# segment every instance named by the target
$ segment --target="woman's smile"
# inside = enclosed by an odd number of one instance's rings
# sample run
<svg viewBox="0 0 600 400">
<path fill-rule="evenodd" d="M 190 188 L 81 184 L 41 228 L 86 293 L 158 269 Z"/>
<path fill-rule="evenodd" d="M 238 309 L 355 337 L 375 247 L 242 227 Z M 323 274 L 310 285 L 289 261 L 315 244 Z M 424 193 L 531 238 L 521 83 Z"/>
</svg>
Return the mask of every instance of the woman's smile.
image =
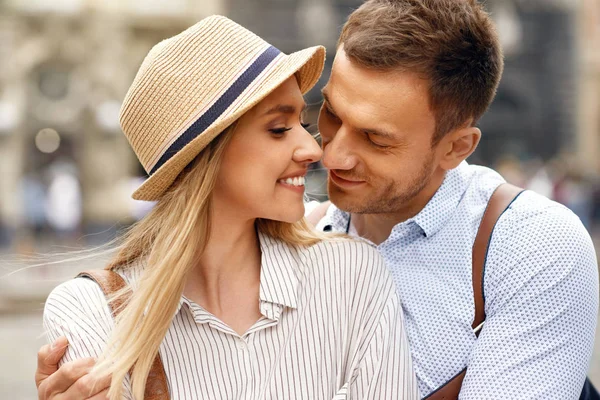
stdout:
<svg viewBox="0 0 600 400">
<path fill-rule="evenodd" d="M 305 186 L 305 182 L 306 170 L 301 172 L 296 172 L 279 179 L 277 182 L 279 184 L 286 188 L 298 193 L 304 193 Z"/>
</svg>

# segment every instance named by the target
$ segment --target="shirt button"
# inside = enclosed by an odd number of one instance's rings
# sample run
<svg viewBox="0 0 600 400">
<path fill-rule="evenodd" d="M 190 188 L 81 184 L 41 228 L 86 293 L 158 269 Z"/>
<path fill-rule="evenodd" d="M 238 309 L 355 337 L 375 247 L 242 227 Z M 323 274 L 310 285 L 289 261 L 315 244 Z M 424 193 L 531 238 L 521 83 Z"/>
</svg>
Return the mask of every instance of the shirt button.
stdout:
<svg viewBox="0 0 600 400">
<path fill-rule="evenodd" d="M 237 348 L 240 350 L 247 350 L 247 346 L 246 343 L 241 340 L 240 339 L 237 343 Z"/>
</svg>

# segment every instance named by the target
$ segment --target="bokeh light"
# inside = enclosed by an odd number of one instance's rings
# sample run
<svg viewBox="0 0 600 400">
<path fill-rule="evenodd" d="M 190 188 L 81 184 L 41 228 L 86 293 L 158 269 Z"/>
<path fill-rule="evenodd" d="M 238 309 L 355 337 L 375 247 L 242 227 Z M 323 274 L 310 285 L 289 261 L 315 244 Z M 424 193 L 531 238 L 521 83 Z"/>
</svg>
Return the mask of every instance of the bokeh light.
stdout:
<svg viewBox="0 0 600 400">
<path fill-rule="evenodd" d="M 35 143 L 38 150 L 44 153 L 50 154 L 55 152 L 60 146 L 60 136 L 56 130 L 49 128 L 45 128 L 38 132 L 35 138 Z"/>
</svg>

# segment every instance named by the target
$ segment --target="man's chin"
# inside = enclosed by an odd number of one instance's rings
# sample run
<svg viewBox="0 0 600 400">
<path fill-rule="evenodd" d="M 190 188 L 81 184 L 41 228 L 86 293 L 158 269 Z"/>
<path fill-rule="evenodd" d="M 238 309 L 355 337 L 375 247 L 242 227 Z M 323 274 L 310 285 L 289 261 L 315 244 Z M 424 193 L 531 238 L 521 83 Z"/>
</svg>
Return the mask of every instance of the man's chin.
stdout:
<svg viewBox="0 0 600 400">
<path fill-rule="evenodd" d="M 328 186 L 328 190 L 329 200 L 339 209 L 345 212 L 354 213 L 362 213 L 363 207 L 362 201 L 358 197 L 356 194 L 352 194 L 344 191 L 336 186 L 336 185 L 329 182 Z"/>
</svg>

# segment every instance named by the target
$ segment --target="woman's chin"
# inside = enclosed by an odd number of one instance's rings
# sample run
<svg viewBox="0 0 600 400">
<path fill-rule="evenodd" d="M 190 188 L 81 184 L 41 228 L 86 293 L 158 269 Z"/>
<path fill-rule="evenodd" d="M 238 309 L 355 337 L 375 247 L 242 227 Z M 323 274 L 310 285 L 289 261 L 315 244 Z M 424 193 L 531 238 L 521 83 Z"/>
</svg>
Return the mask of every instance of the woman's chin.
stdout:
<svg viewBox="0 0 600 400">
<path fill-rule="evenodd" d="M 268 219 L 280 222 L 293 224 L 301 220 L 304 216 L 304 208 L 303 204 L 298 207 L 291 207 L 276 214 L 273 213 Z"/>
</svg>

